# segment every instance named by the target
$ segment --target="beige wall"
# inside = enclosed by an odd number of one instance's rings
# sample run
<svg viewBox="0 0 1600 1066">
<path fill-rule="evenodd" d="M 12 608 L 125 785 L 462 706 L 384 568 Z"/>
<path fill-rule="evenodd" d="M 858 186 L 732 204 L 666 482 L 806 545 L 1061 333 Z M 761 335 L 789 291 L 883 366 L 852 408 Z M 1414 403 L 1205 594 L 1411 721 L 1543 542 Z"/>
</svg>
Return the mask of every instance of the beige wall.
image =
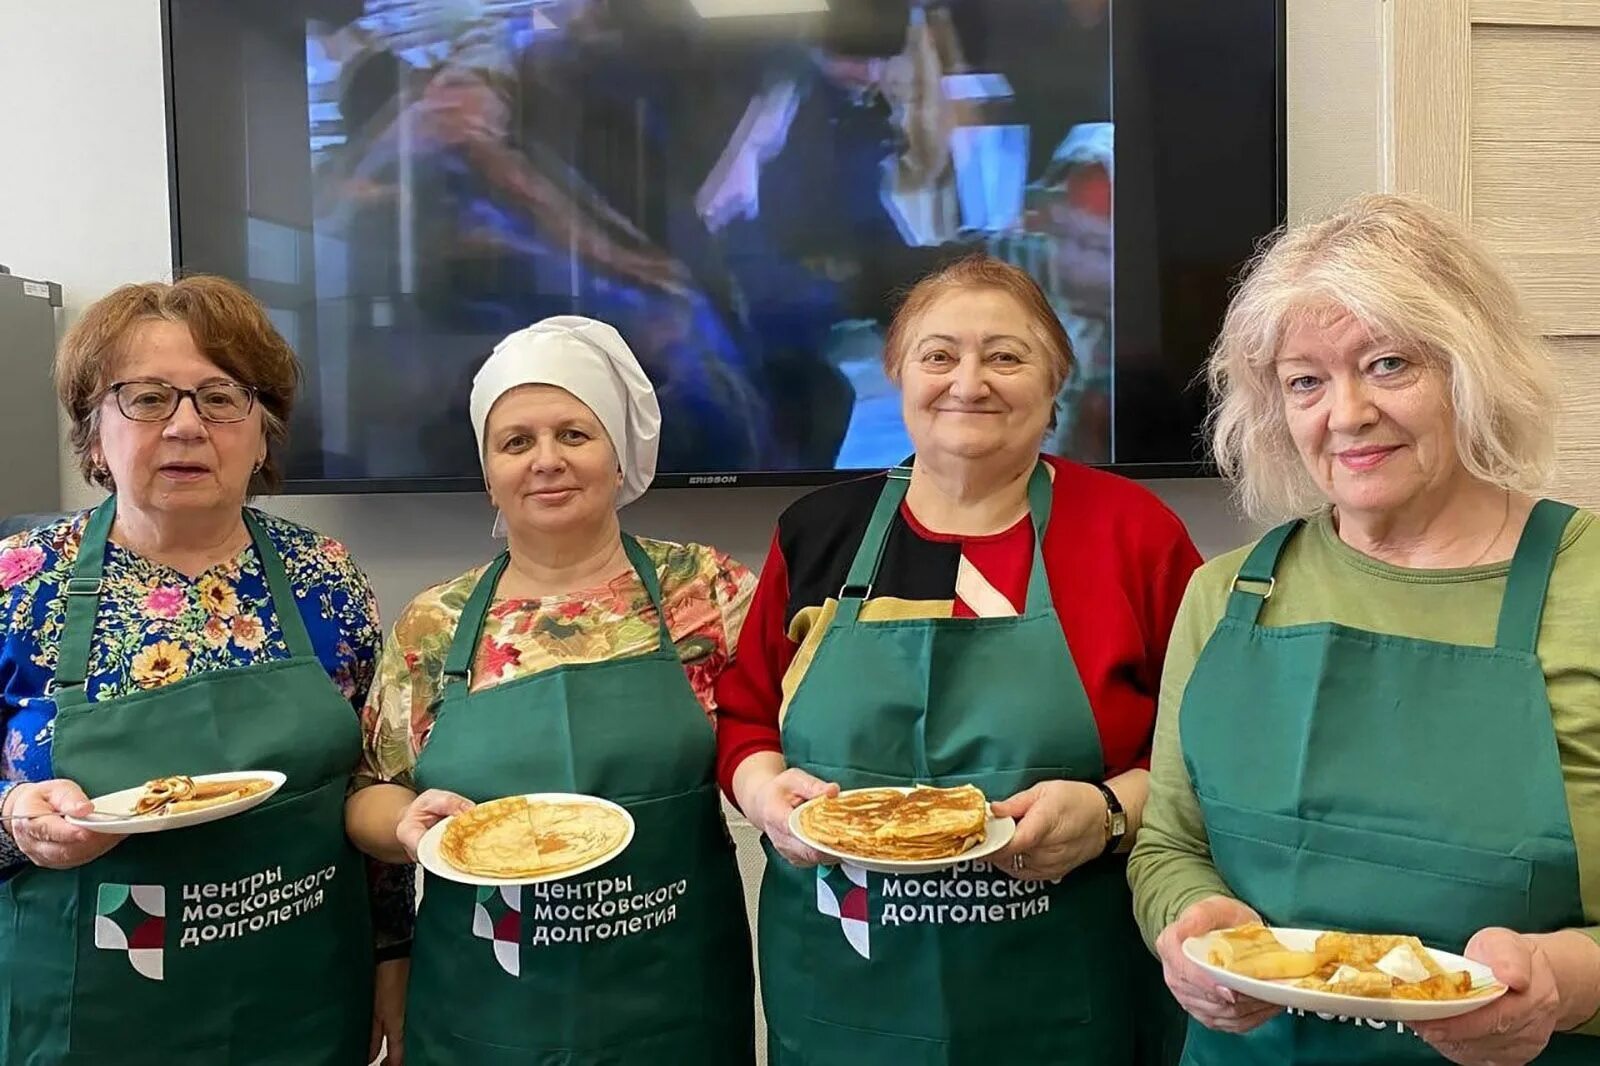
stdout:
<svg viewBox="0 0 1600 1066">
<path fill-rule="evenodd" d="M 1561 380 L 1561 408 L 1557 413 L 1559 455 L 1551 493 L 1590 507 L 1600 506 L 1600 195 L 1600 0 L 1394 0 L 1394 186 L 1417 192 L 1462 215 L 1497 253 L 1526 297 L 1534 319 L 1552 344 Z"/>
</svg>

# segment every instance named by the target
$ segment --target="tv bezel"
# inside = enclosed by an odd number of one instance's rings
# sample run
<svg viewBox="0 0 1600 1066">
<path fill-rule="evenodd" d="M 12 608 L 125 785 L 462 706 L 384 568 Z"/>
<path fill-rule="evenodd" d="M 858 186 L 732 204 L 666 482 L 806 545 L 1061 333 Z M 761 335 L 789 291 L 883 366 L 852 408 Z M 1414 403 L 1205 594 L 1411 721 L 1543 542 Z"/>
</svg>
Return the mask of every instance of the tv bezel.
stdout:
<svg viewBox="0 0 1600 1066">
<path fill-rule="evenodd" d="M 657 473 L 651 488 L 816 487 L 873 475 L 883 467 L 842 469 Z M 482 477 L 418 477 L 399 478 L 323 479 L 286 479 L 278 495 L 358 495 L 482 492 Z M 177 143 L 177 112 L 173 49 L 171 0 L 160 0 L 169 221 L 173 277 L 182 276 L 183 266 Z M 1271 7 L 1274 18 L 1274 64 L 1277 75 L 1274 96 L 1276 156 L 1274 160 L 1275 213 L 1280 225 L 1287 218 L 1286 0 L 1275 0 Z M 1219 473 L 1208 457 L 1187 461 L 1086 464 L 1135 480 L 1213 478 Z"/>
</svg>

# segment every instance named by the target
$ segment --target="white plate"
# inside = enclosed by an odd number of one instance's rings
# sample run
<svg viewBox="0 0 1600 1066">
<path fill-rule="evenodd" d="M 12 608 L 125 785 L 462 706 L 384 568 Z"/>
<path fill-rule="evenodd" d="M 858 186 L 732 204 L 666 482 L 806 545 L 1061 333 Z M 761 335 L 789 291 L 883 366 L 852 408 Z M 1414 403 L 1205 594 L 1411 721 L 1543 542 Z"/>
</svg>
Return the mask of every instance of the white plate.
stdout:
<svg viewBox="0 0 1600 1066">
<path fill-rule="evenodd" d="M 1427 949 L 1436 962 L 1447 971 L 1466 970 L 1472 975 L 1474 989 L 1486 989 L 1483 994 L 1464 999 L 1436 1001 L 1388 1000 L 1328 993 L 1294 987 L 1294 981 L 1266 981 L 1242 976 L 1205 962 L 1210 934 L 1186 939 L 1183 945 L 1184 954 L 1220 985 L 1246 994 L 1265 1002 L 1314 1013 L 1379 1021 L 1411 1022 L 1437 1020 L 1458 1016 L 1483 1007 L 1505 993 L 1487 966 L 1431 947 Z M 1291 951 L 1312 951 L 1322 931 L 1290 928 L 1272 928 L 1272 933 Z"/>
<path fill-rule="evenodd" d="M 281 789 L 286 781 L 286 775 L 277 771 L 260 770 L 191 775 L 196 783 L 252 779 L 267 779 L 272 783 L 268 789 L 247 797 L 195 810 L 174 814 L 132 815 L 132 809 L 145 790 L 142 785 L 94 798 L 92 802 L 98 815 L 115 814 L 124 816 L 114 820 L 98 817 L 83 819 L 67 816 L 65 821 L 101 833 L 119 835 L 154 833 L 208 823 L 242 813 L 263 803 Z"/>
<path fill-rule="evenodd" d="M 524 878 L 499 878 L 478 876 L 456 868 L 443 857 L 439 850 L 440 842 L 447 826 L 453 821 L 454 816 L 440 821 L 425 833 L 418 845 L 418 862 L 429 872 L 448 880 L 475 886 L 527 885 L 569 879 L 594 870 L 620 855 L 631 843 L 635 830 L 634 820 L 625 808 L 609 800 L 589 795 L 565 793 L 526 793 L 522 798 L 532 801 L 585 803 L 610 809 L 622 815 L 627 825 L 625 836 L 617 847 L 578 867 L 556 873 Z"/>
<path fill-rule="evenodd" d="M 954 856 L 932 860 L 893 860 L 854 855 L 822 844 L 808 837 L 800 826 L 800 812 L 825 797 L 817 797 L 795 808 L 789 817 L 788 828 L 793 835 L 823 855 L 869 871 L 890 874 L 908 875 L 930 873 L 951 868 L 959 864 L 983 859 L 1005 847 L 1015 834 L 1016 822 L 1012 817 L 1000 818 L 990 814 L 985 825 L 984 839 L 972 849 Z M 902 793 L 914 791 L 914 787 L 898 786 L 874 786 L 874 788 L 891 787 Z M 840 793 L 845 795 L 870 789 L 857 789 Z"/>
</svg>

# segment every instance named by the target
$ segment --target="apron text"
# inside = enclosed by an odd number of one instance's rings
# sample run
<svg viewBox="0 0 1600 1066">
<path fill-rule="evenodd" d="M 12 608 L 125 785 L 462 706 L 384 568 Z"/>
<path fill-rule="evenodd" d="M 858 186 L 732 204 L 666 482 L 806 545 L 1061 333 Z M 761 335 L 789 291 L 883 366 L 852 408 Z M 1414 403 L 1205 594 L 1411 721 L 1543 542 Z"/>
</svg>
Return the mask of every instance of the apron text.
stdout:
<svg viewBox="0 0 1600 1066">
<path fill-rule="evenodd" d="M 293 881 L 284 882 L 281 866 L 227 882 L 186 884 L 182 890 L 183 906 L 179 947 L 184 948 L 255 933 L 293 920 L 321 906 L 325 899 L 322 887 L 336 876 L 337 866 L 331 866 Z"/>
</svg>

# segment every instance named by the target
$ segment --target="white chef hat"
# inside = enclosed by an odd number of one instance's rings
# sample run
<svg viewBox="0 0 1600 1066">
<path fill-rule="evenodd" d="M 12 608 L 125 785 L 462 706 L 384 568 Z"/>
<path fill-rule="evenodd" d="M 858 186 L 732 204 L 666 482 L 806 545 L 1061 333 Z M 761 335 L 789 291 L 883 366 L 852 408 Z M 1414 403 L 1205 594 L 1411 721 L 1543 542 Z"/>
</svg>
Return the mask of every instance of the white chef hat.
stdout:
<svg viewBox="0 0 1600 1066">
<path fill-rule="evenodd" d="M 486 422 L 493 404 L 507 392 L 519 386 L 541 384 L 562 388 L 590 407 L 606 432 L 616 453 L 623 479 L 618 499 L 619 506 L 641 497 L 655 476 L 661 418 L 655 391 L 633 352 L 613 326 L 582 316 L 555 316 L 508 335 L 496 347 L 474 377 L 469 406 L 482 464 L 485 457 Z M 496 535 L 503 531 L 503 521 L 496 521 Z"/>
</svg>

